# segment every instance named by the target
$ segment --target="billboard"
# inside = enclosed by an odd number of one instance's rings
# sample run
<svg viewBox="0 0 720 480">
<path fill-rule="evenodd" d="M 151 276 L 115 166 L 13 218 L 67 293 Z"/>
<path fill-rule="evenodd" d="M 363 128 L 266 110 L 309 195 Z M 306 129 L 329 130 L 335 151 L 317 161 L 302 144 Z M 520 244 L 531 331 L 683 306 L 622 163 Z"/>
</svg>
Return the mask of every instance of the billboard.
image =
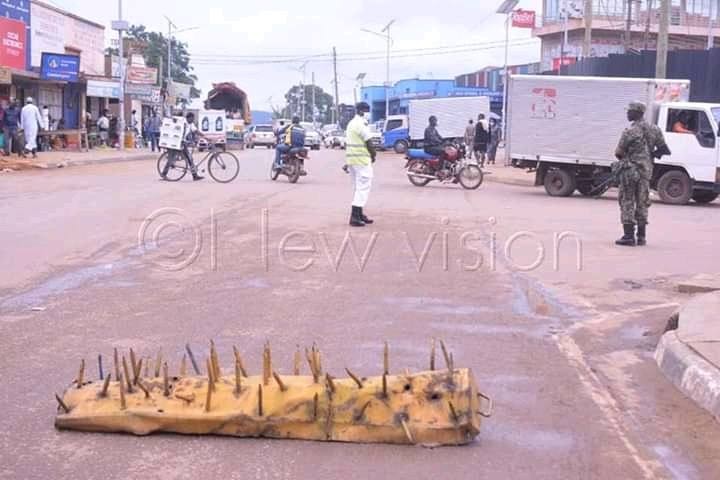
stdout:
<svg viewBox="0 0 720 480">
<path fill-rule="evenodd" d="M 133 65 L 129 65 L 127 72 L 127 76 L 126 80 L 130 83 L 155 85 L 157 83 L 158 75 L 158 70 L 155 68 Z"/>
<path fill-rule="evenodd" d="M 0 66 L 12 68 L 20 70 L 25 70 L 26 66 L 26 25 L 21 21 L 4 18 L 0 18 Z"/>
<path fill-rule="evenodd" d="M 520 28 L 534 28 L 536 23 L 536 12 L 527 10 L 517 9 L 512 14 L 512 26 Z"/>
<path fill-rule="evenodd" d="M 45 80 L 53 80 L 71 82 L 78 82 L 80 63 L 80 57 L 74 55 L 58 54 L 43 52 L 41 62 L 41 78 Z"/>
<path fill-rule="evenodd" d="M 94 80 L 87 80 L 87 97 L 114 98 L 119 99 L 120 95 L 120 82 Z"/>
<path fill-rule="evenodd" d="M 0 0 L 0 17 L 11 20 L 15 20 L 23 23 L 25 27 L 25 50 L 24 54 L 25 64 L 19 69 L 24 70 L 30 70 L 31 41 L 30 36 L 31 14 L 31 4 L 30 0 Z M 0 32 L 5 33 L 5 28 L 0 28 Z"/>
</svg>

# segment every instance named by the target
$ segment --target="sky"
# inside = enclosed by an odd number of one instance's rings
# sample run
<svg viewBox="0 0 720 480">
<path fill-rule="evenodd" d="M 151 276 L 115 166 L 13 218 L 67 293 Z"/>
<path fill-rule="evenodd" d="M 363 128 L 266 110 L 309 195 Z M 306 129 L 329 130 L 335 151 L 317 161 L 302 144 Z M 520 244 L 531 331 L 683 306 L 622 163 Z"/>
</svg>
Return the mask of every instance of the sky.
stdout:
<svg viewBox="0 0 720 480">
<path fill-rule="evenodd" d="M 264 110 L 284 105 L 284 95 L 290 87 L 303 81 L 302 65 L 306 60 L 305 83 L 311 83 L 313 71 L 316 85 L 333 94 L 332 48 L 336 47 L 338 55 L 338 83 L 340 103 L 352 103 L 358 74 L 366 73 L 365 85 L 382 84 L 386 78 L 385 39 L 360 30 L 379 31 L 394 18 L 391 34 L 396 58 L 391 59 L 391 81 L 409 78 L 451 78 L 489 66 L 502 66 L 504 62 L 504 16 L 494 13 L 502 0 L 361 0 L 308 0 L 304 2 L 284 0 L 249 1 L 227 0 L 184 1 L 162 0 L 123 0 L 123 18 L 133 24 L 144 24 L 148 29 L 168 32 L 167 15 L 181 31 L 176 37 L 188 44 L 199 85 L 205 95 L 215 82 L 232 81 L 247 92 L 253 109 Z M 118 0 L 43 0 L 48 3 L 107 26 L 106 35 L 108 42 L 115 33 L 110 30 L 110 22 L 118 17 Z M 540 42 L 532 39 L 528 29 L 512 29 L 511 34 L 510 64 L 517 64 L 540 61 Z M 437 55 L 415 56 L 421 49 L 471 44 L 460 53 Z M 542 0 L 520 0 L 519 8 L 540 11 Z M 269 60 L 283 63 L 261 63 Z"/>
</svg>

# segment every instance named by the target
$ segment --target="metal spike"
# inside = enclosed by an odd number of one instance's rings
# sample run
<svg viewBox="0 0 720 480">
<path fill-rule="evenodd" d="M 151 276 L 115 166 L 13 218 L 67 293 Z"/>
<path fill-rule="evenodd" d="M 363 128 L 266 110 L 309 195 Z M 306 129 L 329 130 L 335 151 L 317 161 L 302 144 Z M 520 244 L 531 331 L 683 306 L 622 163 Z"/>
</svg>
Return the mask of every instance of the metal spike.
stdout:
<svg viewBox="0 0 720 480">
<path fill-rule="evenodd" d="M 293 374 L 296 376 L 300 376 L 302 358 L 299 345 L 298 344 L 296 351 L 294 355 L 294 363 Z"/>
<path fill-rule="evenodd" d="M 264 349 L 263 358 L 264 363 L 263 366 L 263 385 L 268 386 L 272 375 L 272 367 L 271 352 L 269 342 L 267 342 Z"/>
<path fill-rule="evenodd" d="M 150 376 L 152 358 L 148 357 L 144 359 L 144 377 L 149 378 Z"/>
<path fill-rule="evenodd" d="M 137 378 L 139 369 L 138 366 L 136 356 L 132 348 L 131 347 L 129 352 L 130 358 L 130 365 L 132 369 L 132 373 L 133 383 L 135 378 Z"/>
<path fill-rule="evenodd" d="M 454 360 L 453 355 L 454 354 L 450 353 L 450 358 L 449 369 L 451 374 L 454 374 Z"/>
<path fill-rule="evenodd" d="M 126 358 L 123 355 L 122 359 L 123 369 L 124 374 L 123 377 L 127 384 L 127 391 L 128 393 L 132 393 L 133 391 L 131 382 L 131 378 L 129 374 L 129 370 L 127 364 Z"/>
<path fill-rule="evenodd" d="M 189 344 L 190 343 L 186 344 L 186 350 L 196 375 L 200 375 L 201 373 L 192 351 Z"/>
<path fill-rule="evenodd" d="M 85 359 L 81 359 L 81 362 L 78 374 L 76 381 L 78 389 L 82 388 L 84 380 L 85 363 Z"/>
<path fill-rule="evenodd" d="M 138 380 L 139 381 L 135 384 L 144 392 L 145 395 L 145 398 L 148 399 L 150 398 L 150 393 L 146 386 L 140 381 Z"/>
<path fill-rule="evenodd" d="M 247 371 L 245 370 L 241 355 L 239 351 L 236 346 L 233 346 L 233 350 L 236 361 L 242 373 L 243 377 L 247 378 L 248 376 Z"/>
<path fill-rule="evenodd" d="M 441 348 L 446 364 L 447 368 L 450 369 L 451 362 L 450 357 L 446 348 L 444 341 L 440 340 L 440 344 Z"/>
<path fill-rule="evenodd" d="M 310 369 L 315 383 L 317 384 L 319 381 L 319 375 L 315 368 L 314 361 L 314 353 L 312 354 L 309 352 L 307 348 L 305 350 L 306 356 L 308 363 Z"/>
<path fill-rule="evenodd" d="M 103 365 L 102 356 L 100 353 L 98 356 L 98 364 L 99 378 L 100 380 L 104 380 L 104 376 Z"/>
<path fill-rule="evenodd" d="M 161 373 L 162 363 L 162 349 L 159 349 L 156 359 L 155 370 L 155 378 L 159 378 Z"/>
<path fill-rule="evenodd" d="M 313 403 L 313 417 L 316 422 L 318 418 L 319 404 L 319 395 L 315 392 Z"/>
<path fill-rule="evenodd" d="M 164 396 L 169 398 L 170 394 L 170 387 L 169 382 L 168 367 L 167 362 L 163 363 L 163 374 Z"/>
<path fill-rule="evenodd" d="M 180 372 L 180 376 L 183 377 L 187 376 L 187 356 L 188 355 L 184 354 L 181 361 Z"/>
<path fill-rule="evenodd" d="M 239 361 L 236 358 L 235 367 L 235 381 L 236 385 L 235 388 L 235 392 L 238 396 L 241 392 L 242 388 L 242 374 Z"/>
<path fill-rule="evenodd" d="M 118 379 L 120 378 L 120 368 L 119 357 L 117 348 L 114 348 L 114 362 L 115 378 Z"/>
<path fill-rule="evenodd" d="M 331 393 L 335 393 L 336 391 L 336 387 L 333 380 L 332 376 L 330 374 L 326 374 L 326 381 Z"/>
<path fill-rule="evenodd" d="M 209 380 L 208 384 L 206 398 L 205 408 L 205 412 L 210 412 L 211 408 L 212 394 L 214 389 L 213 382 Z M 212 374 L 212 373 L 209 369 L 208 374 L 211 378 Z M 209 360 L 208 362 L 208 366 L 211 367 Z"/>
<path fill-rule="evenodd" d="M 56 393 L 55 396 L 56 400 L 61 408 L 65 411 L 66 415 L 68 413 L 70 413 L 70 409 L 68 407 L 64 402 L 62 398 Z"/>
<path fill-rule="evenodd" d="M 102 389 L 100 393 L 100 397 L 107 397 L 107 392 L 108 390 L 111 377 L 111 374 L 108 374 L 105 378 Z"/>
<path fill-rule="evenodd" d="M 384 373 L 385 375 L 389 375 L 389 346 L 387 340 L 384 345 L 384 353 L 383 357 Z"/>
<path fill-rule="evenodd" d="M 263 393 L 262 384 L 258 384 L 258 413 L 261 418 L 263 415 Z"/>
<path fill-rule="evenodd" d="M 386 399 L 388 396 L 387 379 L 387 375 L 384 374 L 382 378 L 382 385 L 383 391 L 383 395 Z"/>
<path fill-rule="evenodd" d="M 125 410 L 127 408 L 125 394 L 124 378 L 121 376 L 119 379 L 120 402 L 121 406 L 120 405 L 121 410 Z"/>
<path fill-rule="evenodd" d="M 213 340 L 211 340 L 211 349 L 210 353 L 211 361 L 213 368 L 213 377 L 216 383 L 221 376 L 222 376 L 219 364 L 219 360 L 216 348 Z"/>
<path fill-rule="evenodd" d="M 430 364 L 430 371 L 434 371 L 435 369 L 436 349 L 436 339 L 433 338 L 432 341 L 431 345 Z"/>
<path fill-rule="evenodd" d="M 282 381 L 280 377 L 277 373 L 278 372 L 273 371 L 273 376 L 278 385 L 279 386 L 281 391 L 283 392 L 287 391 L 287 387 Z"/>
<path fill-rule="evenodd" d="M 452 402 L 450 400 L 448 403 L 451 414 L 454 421 L 454 422 L 458 422 L 459 418 L 456 410 Z"/>
<path fill-rule="evenodd" d="M 370 405 L 372 400 L 368 400 L 361 409 L 355 417 L 353 421 L 357 422 L 361 421 L 367 409 Z"/>
<path fill-rule="evenodd" d="M 347 368 L 345 368 L 347 374 L 355 381 L 358 386 L 359 390 L 363 388 L 363 384 L 362 381 Z"/>
<path fill-rule="evenodd" d="M 323 371 L 322 364 L 322 359 L 320 350 L 316 348 L 315 351 L 315 364 L 318 375 L 322 375 Z"/>
<path fill-rule="evenodd" d="M 401 419 L 401 423 L 406 436 L 408 440 L 411 444 L 415 444 L 415 441 L 407 423 L 405 419 Z"/>
<path fill-rule="evenodd" d="M 133 380 L 133 384 L 137 385 L 140 379 L 143 361 L 143 359 L 140 359 L 137 364 L 137 369 Z"/>
</svg>

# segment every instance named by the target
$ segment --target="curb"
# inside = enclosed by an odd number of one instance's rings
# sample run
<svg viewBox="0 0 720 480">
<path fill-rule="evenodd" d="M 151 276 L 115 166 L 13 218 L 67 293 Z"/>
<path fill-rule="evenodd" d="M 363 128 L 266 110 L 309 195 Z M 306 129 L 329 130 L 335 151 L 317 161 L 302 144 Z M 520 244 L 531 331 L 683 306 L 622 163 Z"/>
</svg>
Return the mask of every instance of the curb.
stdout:
<svg viewBox="0 0 720 480">
<path fill-rule="evenodd" d="M 135 161 L 144 161 L 156 159 L 157 155 L 153 154 L 149 155 L 142 155 L 130 157 L 114 157 L 97 159 L 81 160 L 66 160 L 54 162 L 50 162 L 38 163 L 37 166 L 42 169 L 49 169 L 80 166 L 97 165 L 113 163 L 123 163 Z"/>
<path fill-rule="evenodd" d="M 503 178 L 492 174 L 492 172 L 486 173 L 485 180 L 491 183 L 499 183 L 509 185 L 527 187 L 534 187 L 534 183 L 533 181 L 509 178 Z"/>
<path fill-rule="evenodd" d="M 666 332 L 662 337 L 655 353 L 655 359 L 661 371 L 672 383 L 688 397 L 693 400 L 700 406 L 712 414 L 720 422 L 720 370 L 706 360 L 694 350 L 682 342 L 678 337 L 675 330 Z"/>
</svg>

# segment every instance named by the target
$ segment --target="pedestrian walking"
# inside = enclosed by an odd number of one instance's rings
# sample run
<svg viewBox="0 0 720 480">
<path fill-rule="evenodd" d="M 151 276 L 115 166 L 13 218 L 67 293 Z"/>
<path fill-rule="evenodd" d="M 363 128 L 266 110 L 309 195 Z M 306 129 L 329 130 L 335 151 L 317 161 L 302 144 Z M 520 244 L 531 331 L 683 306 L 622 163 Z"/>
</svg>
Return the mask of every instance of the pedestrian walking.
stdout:
<svg viewBox="0 0 720 480">
<path fill-rule="evenodd" d="M 4 154 L 8 156 L 13 153 L 14 148 L 17 149 L 16 144 L 16 139 L 18 134 L 20 119 L 20 110 L 18 107 L 17 103 L 13 98 L 5 110 L 2 128 L 4 139 Z M 20 150 L 18 148 L 18 154 L 20 154 Z"/>
<path fill-rule="evenodd" d="M 32 97 L 27 97 L 26 103 L 21 112 L 21 126 L 24 132 L 25 140 L 24 154 L 31 153 L 33 158 L 36 158 L 37 150 L 37 140 L 39 131 L 43 126 L 43 119 L 39 109 L 34 105 L 34 101 Z"/>
<path fill-rule="evenodd" d="M 347 140 L 346 151 L 346 163 L 348 167 L 354 191 L 353 195 L 350 225 L 354 227 L 363 227 L 374 222 L 364 214 L 363 210 L 367 203 L 371 189 L 374 174 L 373 169 L 373 164 L 376 160 L 376 153 L 371 141 L 372 133 L 369 127 L 369 119 L 370 107 L 365 101 L 356 105 L 356 115 L 348 125 L 346 131 Z"/>
<path fill-rule="evenodd" d="M 619 182 L 619 201 L 624 234 L 622 238 L 616 241 L 616 245 L 625 246 L 646 245 L 646 227 L 648 223 L 649 209 L 651 205 L 650 194 L 650 183 L 653 171 L 653 159 L 671 154 L 660 130 L 656 125 L 651 125 L 644 120 L 645 104 L 638 102 L 631 102 L 627 110 L 627 117 L 631 124 L 623 133 L 615 153 L 618 160 L 613 166 L 613 171 L 617 173 Z M 634 232 L 637 225 L 637 240 Z"/>
<path fill-rule="evenodd" d="M 159 144 L 161 127 L 162 125 L 162 119 L 158 116 L 157 112 L 153 111 L 152 115 L 149 121 L 149 133 L 152 152 L 159 151 L 160 149 Z"/>
<path fill-rule="evenodd" d="M 496 157 L 498 148 L 502 138 L 502 130 L 500 127 L 498 122 L 494 119 L 489 119 L 489 130 L 490 138 L 488 146 L 488 163 L 494 165 L 496 162 Z"/>
<path fill-rule="evenodd" d="M 106 147 L 108 146 L 110 125 L 109 115 L 109 111 L 106 109 L 102 111 L 102 115 L 98 118 L 97 123 L 98 131 L 102 146 Z"/>
<path fill-rule="evenodd" d="M 474 120 L 471 118 L 465 132 L 464 140 L 466 147 L 466 158 L 472 158 L 474 142 L 475 130 Z"/>
<path fill-rule="evenodd" d="M 488 149 L 488 144 L 490 137 L 488 127 L 486 123 L 484 114 L 479 114 L 477 124 L 475 130 L 473 152 L 474 150 L 475 157 L 481 167 L 484 167 Z"/>
</svg>

